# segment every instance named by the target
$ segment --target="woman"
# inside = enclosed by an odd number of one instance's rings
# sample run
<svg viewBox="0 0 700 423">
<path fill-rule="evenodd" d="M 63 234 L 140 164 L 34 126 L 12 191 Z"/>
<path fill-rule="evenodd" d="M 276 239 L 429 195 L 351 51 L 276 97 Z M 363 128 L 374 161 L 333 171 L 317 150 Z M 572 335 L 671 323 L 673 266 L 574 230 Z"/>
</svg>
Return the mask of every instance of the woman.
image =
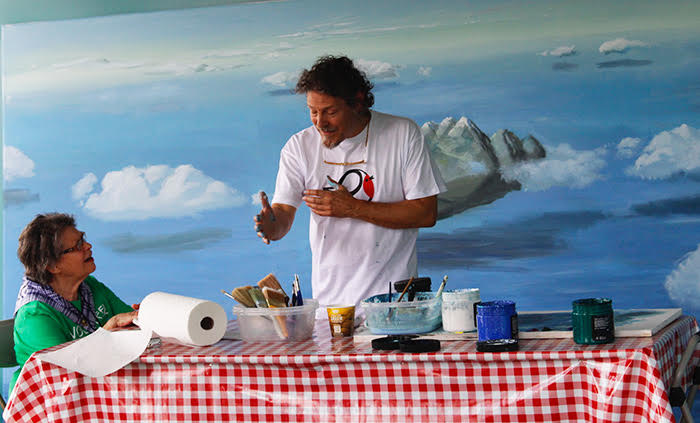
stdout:
<svg viewBox="0 0 700 423">
<path fill-rule="evenodd" d="M 85 240 L 84 233 L 76 230 L 74 217 L 66 214 L 52 213 L 36 216 L 24 229 L 19 238 L 18 256 L 25 268 L 25 275 L 15 306 L 14 337 L 14 348 L 20 368 L 15 372 L 10 385 L 10 393 L 23 365 L 33 352 L 86 336 L 101 326 L 105 329 L 110 330 L 131 324 L 138 313 L 121 300 L 108 288 L 90 275 L 97 269 L 92 255 L 91 244 Z"/>
</svg>

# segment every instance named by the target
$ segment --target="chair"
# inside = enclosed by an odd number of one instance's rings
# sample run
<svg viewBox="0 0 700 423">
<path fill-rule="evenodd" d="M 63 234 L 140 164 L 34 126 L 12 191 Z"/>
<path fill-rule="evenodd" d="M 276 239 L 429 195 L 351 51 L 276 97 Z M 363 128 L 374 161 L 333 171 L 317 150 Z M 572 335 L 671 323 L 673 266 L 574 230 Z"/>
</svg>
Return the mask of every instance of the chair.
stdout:
<svg viewBox="0 0 700 423">
<path fill-rule="evenodd" d="M 682 382 L 684 372 L 687 366 L 694 355 L 697 346 L 700 341 L 700 331 L 691 337 L 679 363 L 676 368 L 669 397 L 672 407 L 680 407 L 681 411 L 681 423 L 695 423 L 691 414 L 691 410 L 697 390 L 700 385 L 700 367 L 696 366 L 693 372 L 691 385 L 687 393 L 683 390 L 681 382 Z"/>
<path fill-rule="evenodd" d="M 17 365 L 14 349 L 14 339 L 13 335 L 14 319 L 9 319 L 0 321 L 0 368 L 16 367 Z M 5 400 L 0 393 L 0 413 L 3 412 L 6 405 Z"/>
</svg>

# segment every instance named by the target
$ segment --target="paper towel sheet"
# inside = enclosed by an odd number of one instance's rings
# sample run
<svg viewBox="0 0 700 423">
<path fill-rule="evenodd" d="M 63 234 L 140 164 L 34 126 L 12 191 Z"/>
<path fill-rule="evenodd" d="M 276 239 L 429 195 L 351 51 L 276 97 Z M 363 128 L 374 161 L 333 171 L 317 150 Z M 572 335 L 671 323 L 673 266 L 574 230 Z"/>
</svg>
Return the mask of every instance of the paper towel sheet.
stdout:
<svg viewBox="0 0 700 423">
<path fill-rule="evenodd" d="M 152 335 L 151 331 L 142 329 L 111 332 L 100 327 L 95 332 L 68 345 L 58 350 L 37 354 L 37 358 L 85 375 L 93 377 L 101 377 L 111 373 L 123 367 L 139 357 L 147 347 Z"/>
</svg>

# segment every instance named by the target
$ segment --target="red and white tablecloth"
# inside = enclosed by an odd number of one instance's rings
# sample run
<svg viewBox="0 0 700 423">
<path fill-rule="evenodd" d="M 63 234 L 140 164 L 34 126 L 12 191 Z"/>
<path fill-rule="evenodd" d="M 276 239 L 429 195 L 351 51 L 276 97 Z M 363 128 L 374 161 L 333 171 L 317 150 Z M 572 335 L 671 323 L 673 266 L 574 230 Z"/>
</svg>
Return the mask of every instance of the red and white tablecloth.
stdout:
<svg viewBox="0 0 700 423">
<path fill-rule="evenodd" d="M 144 421 L 153 422 L 248 421 L 315 422 L 444 422 L 459 421 L 482 422 L 668 422 L 674 420 L 667 393 L 678 361 L 690 337 L 698 330 L 695 318 L 683 316 L 651 338 L 620 338 L 613 344 L 584 346 L 575 344 L 571 339 L 520 340 L 520 352 L 478 353 L 474 341 L 442 341 L 440 352 L 417 354 L 373 351 L 369 343 L 354 344 L 352 338 L 330 339 L 328 326 L 318 321 L 312 340 L 294 343 L 252 343 L 224 340 L 210 347 L 193 348 L 169 343 L 150 348 L 137 360 L 111 375 L 93 379 L 32 358 L 25 365 L 3 416 L 9 422 Z"/>
</svg>

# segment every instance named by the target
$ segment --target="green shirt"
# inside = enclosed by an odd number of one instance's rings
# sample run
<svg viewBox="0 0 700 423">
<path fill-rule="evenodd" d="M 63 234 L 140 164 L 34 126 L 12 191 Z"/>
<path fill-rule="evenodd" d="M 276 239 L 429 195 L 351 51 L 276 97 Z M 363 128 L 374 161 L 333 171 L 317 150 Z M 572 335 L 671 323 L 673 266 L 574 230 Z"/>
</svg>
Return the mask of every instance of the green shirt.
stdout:
<svg viewBox="0 0 700 423">
<path fill-rule="evenodd" d="M 10 393 L 12 391 L 23 365 L 34 352 L 80 338 L 87 336 L 89 332 L 52 307 L 40 301 L 32 301 L 22 306 L 15 314 L 14 327 L 14 348 L 17 361 L 20 367 L 14 374 L 10 383 Z M 117 314 L 133 311 L 133 309 L 116 296 L 110 289 L 92 276 L 88 276 L 83 282 L 87 284 L 92 291 L 97 321 L 101 327 L 112 317 Z M 82 304 L 80 299 L 70 302 L 82 311 Z"/>
</svg>

